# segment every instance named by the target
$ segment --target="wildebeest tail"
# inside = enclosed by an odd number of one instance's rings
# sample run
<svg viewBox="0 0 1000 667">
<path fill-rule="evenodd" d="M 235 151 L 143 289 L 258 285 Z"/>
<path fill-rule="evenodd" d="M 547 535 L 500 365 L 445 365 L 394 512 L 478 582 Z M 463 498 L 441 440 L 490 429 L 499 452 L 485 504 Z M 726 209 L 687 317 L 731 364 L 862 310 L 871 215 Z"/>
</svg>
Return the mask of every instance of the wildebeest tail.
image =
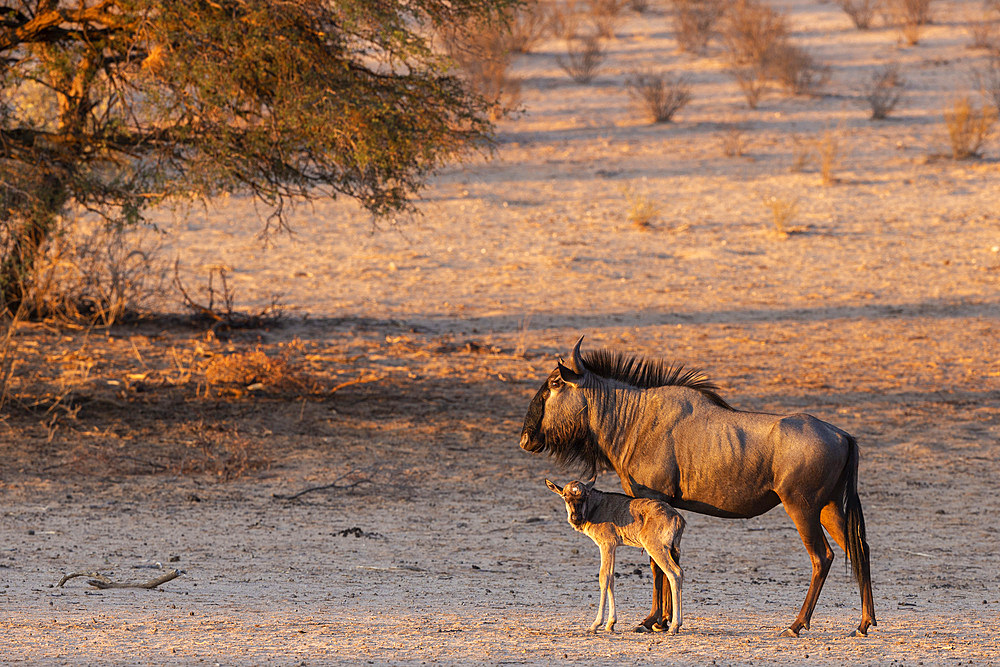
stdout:
<svg viewBox="0 0 1000 667">
<path fill-rule="evenodd" d="M 854 437 L 847 435 L 849 442 L 849 458 L 845 470 L 842 507 L 846 517 L 846 538 L 847 552 L 851 565 L 853 576 L 863 591 L 871 591 L 870 559 L 863 513 L 858 492 L 859 451 L 857 442 Z"/>
</svg>

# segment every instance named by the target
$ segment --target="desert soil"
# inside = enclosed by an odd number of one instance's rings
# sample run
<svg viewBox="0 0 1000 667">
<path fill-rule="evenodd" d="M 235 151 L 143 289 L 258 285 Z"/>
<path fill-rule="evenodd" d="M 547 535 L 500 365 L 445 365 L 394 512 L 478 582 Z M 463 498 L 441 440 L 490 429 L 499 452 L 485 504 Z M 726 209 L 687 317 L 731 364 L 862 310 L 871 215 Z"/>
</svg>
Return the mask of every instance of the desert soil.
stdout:
<svg viewBox="0 0 1000 667">
<path fill-rule="evenodd" d="M 212 267 L 226 267 L 240 308 L 258 310 L 277 293 L 287 315 L 282 323 L 233 332 L 163 315 L 106 331 L 26 324 L 19 332 L 15 372 L 0 426 L 0 662 L 32 664 L 410 664 L 1000 664 L 1000 531 L 1000 166 L 996 139 L 977 161 L 951 161 L 940 111 L 946 102 L 971 90 L 969 71 L 985 62 L 985 53 L 968 48 L 965 13 L 979 3 L 942 2 L 917 46 L 902 46 L 893 27 L 858 32 L 834 3 L 776 2 L 790 13 L 795 39 L 832 68 L 824 97 L 794 98 L 772 91 L 749 111 L 716 52 L 700 58 L 678 53 L 665 13 L 627 14 L 595 83 L 575 85 L 555 63 L 564 43 L 553 39 L 517 61 L 525 113 L 502 122 L 495 156 L 447 169 L 431 183 L 416 217 L 376 230 L 350 201 L 320 202 L 292 214 L 294 234 L 261 246 L 254 209 L 238 197 L 181 215 L 163 211 L 164 257 L 180 256 L 187 285 L 202 284 Z M 516 445 L 526 406 L 543 378 L 581 334 L 587 347 L 607 345 L 704 367 L 730 402 L 743 409 L 811 413 L 853 433 L 861 443 L 860 491 L 867 522 L 879 626 L 866 638 L 847 638 L 861 615 L 858 594 L 839 552 L 809 630 L 795 641 L 775 637 L 797 613 L 808 583 L 810 561 L 782 508 L 750 520 L 722 520 L 689 513 L 683 546 L 685 620 L 678 637 L 628 633 L 648 610 L 651 583 L 646 560 L 637 548 L 618 551 L 618 633 L 585 635 L 596 608 L 598 553 L 591 541 L 568 527 L 561 503 L 542 483 L 575 476 Z M 649 125 L 631 104 L 621 84 L 629 70 L 652 67 L 689 73 L 694 99 L 670 125 Z M 908 91 L 890 121 L 872 122 L 858 99 L 862 80 L 885 61 L 900 62 Z M 81 577 L 56 587 L 63 574 L 98 571 L 121 583 L 150 580 L 169 567 L 184 573 L 156 589 L 94 589 Z M 826 131 L 839 146 L 834 184 L 822 185 L 814 157 L 790 169 Z M 628 221 L 627 187 L 658 204 L 660 215 L 644 230 Z M 797 201 L 790 236 L 775 234 L 765 199 Z M 727 158 L 719 146 L 734 121 L 743 126 L 747 155 Z M 603 474 L 598 486 L 618 491 L 617 478 Z"/>
</svg>

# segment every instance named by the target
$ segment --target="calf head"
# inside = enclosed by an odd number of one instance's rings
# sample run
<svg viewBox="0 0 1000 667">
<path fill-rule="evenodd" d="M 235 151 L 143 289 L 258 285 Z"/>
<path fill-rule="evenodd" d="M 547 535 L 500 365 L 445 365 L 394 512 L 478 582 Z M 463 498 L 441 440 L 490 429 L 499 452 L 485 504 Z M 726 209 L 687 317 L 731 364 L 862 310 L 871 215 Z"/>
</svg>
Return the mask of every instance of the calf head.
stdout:
<svg viewBox="0 0 1000 667">
<path fill-rule="evenodd" d="M 567 518 L 570 524 L 578 529 L 587 519 L 589 512 L 588 502 L 595 482 L 589 482 L 571 481 L 561 488 L 546 478 L 545 482 L 548 488 L 561 496 L 565 503 L 567 512 Z"/>
</svg>

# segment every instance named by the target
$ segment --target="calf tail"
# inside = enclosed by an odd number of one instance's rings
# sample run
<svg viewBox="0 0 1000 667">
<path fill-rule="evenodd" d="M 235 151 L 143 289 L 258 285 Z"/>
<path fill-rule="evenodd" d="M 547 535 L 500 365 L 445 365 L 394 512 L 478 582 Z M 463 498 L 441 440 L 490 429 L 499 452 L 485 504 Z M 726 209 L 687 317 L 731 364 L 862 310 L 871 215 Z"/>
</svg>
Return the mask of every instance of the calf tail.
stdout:
<svg viewBox="0 0 1000 667">
<path fill-rule="evenodd" d="M 857 442 L 854 437 L 847 435 L 849 446 L 849 457 L 844 474 L 844 484 L 842 506 L 846 519 L 846 536 L 847 554 L 850 559 L 853 577 L 858 584 L 861 591 L 863 611 L 867 611 L 872 625 L 876 625 L 873 607 L 871 581 L 869 548 L 866 537 L 866 528 L 861 504 L 857 489 L 858 481 L 859 453 Z"/>
</svg>

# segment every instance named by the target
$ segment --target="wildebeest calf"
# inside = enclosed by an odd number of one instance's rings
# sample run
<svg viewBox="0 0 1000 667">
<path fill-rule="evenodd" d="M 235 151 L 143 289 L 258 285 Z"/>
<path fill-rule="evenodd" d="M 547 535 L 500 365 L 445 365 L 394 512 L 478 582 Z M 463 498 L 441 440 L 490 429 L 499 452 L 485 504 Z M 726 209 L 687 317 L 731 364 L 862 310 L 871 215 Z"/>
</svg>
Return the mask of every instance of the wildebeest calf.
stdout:
<svg viewBox="0 0 1000 667">
<path fill-rule="evenodd" d="M 577 530 L 587 535 L 598 545 L 601 555 L 600 578 L 600 600 L 596 619 L 588 630 L 595 634 L 603 619 L 606 598 L 609 602 L 606 630 L 612 632 L 616 619 L 614 584 L 615 550 L 621 544 L 644 548 L 664 573 L 671 585 L 672 613 L 668 629 L 659 624 L 653 626 L 654 630 L 677 634 L 682 622 L 681 603 L 682 571 L 678 563 L 680 542 L 685 523 L 684 519 L 666 502 L 645 498 L 634 498 L 623 494 L 602 492 L 593 488 L 593 482 L 571 481 L 561 488 L 546 478 L 547 487 L 562 497 L 566 505 L 569 523 Z"/>
</svg>

